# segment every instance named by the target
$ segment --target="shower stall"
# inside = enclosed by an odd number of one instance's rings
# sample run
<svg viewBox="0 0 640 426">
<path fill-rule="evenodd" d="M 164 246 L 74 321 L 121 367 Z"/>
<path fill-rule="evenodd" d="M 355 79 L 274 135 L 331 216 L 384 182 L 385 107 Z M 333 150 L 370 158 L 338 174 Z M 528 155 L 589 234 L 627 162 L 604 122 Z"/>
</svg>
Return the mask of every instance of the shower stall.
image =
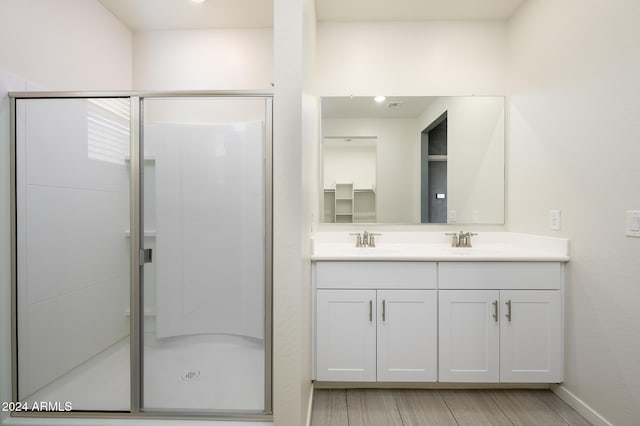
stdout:
<svg viewBox="0 0 640 426">
<path fill-rule="evenodd" d="M 271 416 L 272 208 L 272 94 L 259 92 L 119 93 L 24 93 L 11 93 L 13 376 L 13 402 L 16 415 L 122 417 L 198 417 L 270 421 Z"/>
</svg>

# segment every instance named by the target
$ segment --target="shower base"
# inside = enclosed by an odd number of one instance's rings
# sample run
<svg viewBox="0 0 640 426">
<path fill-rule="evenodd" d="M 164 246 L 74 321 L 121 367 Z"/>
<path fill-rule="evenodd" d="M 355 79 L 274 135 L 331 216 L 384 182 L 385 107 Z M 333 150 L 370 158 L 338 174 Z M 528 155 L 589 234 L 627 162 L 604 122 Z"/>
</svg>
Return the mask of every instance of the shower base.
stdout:
<svg viewBox="0 0 640 426">
<path fill-rule="evenodd" d="M 219 335 L 194 335 L 157 339 L 153 333 L 146 333 L 143 349 L 143 408 L 148 411 L 172 412 L 207 411 L 242 412 L 251 411 L 259 413 L 264 405 L 264 346 L 261 341 L 237 336 Z M 51 401 L 72 402 L 73 410 L 100 411 L 129 411 L 130 368 L 129 339 L 125 338 L 26 398 L 27 402 Z"/>
</svg>

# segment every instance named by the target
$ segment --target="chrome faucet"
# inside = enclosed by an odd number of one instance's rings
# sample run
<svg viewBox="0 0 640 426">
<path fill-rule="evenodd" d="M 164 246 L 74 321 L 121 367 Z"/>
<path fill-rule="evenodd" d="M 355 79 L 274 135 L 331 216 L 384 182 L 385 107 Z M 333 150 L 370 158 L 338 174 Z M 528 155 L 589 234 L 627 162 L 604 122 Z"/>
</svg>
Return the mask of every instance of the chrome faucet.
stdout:
<svg viewBox="0 0 640 426">
<path fill-rule="evenodd" d="M 365 230 L 363 234 L 359 233 L 349 233 L 356 236 L 356 247 L 369 247 L 373 248 L 376 247 L 375 242 L 375 236 L 382 235 L 379 233 L 372 233 Z"/>
<path fill-rule="evenodd" d="M 451 247 L 465 247 L 469 248 L 472 247 L 471 242 L 471 237 L 477 235 L 477 233 L 465 232 L 461 230 L 458 234 L 454 233 L 448 233 L 444 235 L 452 236 L 452 240 Z"/>
</svg>

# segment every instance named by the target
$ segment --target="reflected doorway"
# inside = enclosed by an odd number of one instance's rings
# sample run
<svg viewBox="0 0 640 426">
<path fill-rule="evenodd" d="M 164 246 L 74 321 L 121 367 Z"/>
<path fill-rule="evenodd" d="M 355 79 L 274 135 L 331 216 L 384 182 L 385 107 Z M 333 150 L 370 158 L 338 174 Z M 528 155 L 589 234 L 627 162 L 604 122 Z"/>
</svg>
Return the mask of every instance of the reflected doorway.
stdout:
<svg viewBox="0 0 640 426">
<path fill-rule="evenodd" d="M 447 111 L 442 114 L 421 132 L 421 223 L 447 223 Z"/>
</svg>

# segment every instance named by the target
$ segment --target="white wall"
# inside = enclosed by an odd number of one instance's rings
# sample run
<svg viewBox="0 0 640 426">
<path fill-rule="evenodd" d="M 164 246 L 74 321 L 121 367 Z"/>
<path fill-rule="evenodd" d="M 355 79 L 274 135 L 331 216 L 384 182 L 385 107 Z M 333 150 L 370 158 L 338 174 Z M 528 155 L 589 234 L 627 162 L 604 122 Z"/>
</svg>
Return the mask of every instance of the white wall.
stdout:
<svg viewBox="0 0 640 426">
<path fill-rule="evenodd" d="M 379 23 L 322 23 L 318 25 L 317 61 L 318 91 L 321 96 L 370 95 L 382 94 L 399 96 L 420 95 L 502 95 L 505 89 L 505 60 L 506 32 L 505 23 L 497 21 L 432 21 L 428 22 L 400 23 L 395 22 Z"/>
<path fill-rule="evenodd" d="M 318 219 L 318 199 L 315 195 L 318 187 L 319 103 L 315 95 L 314 63 L 315 47 L 315 8 L 313 0 L 274 0 L 274 7 L 274 200 L 274 351 L 273 355 L 274 377 L 274 426 L 306 425 L 311 392 L 311 309 L 310 234 Z"/>
<path fill-rule="evenodd" d="M 418 128 L 416 119 L 328 119 L 322 120 L 322 128 L 323 136 L 372 136 L 377 137 L 376 194 L 377 223 L 419 223 L 420 200 L 416 196 L 419 192 L 420 175 L 419 168 L 419 158 L 420 132 L 415 130 Z"/>
<path fill-rule="evenodd" d="M 640 287 L 637 280 L 640 275 L 640 239 L 624 237 L 624 210 L 640 208 L 638 184 L 640 180 L 640 93 L 638 79 L 640 72 L 640 4 L 635 0 L 588 1 L 568 0 L 560 2 L 526 2 L 509 26 L 509 71 L 510 75 L 508 123 L 508 182 L 509 230 L 567 237 L 571 240 L 571 260 L 568 264 L 565 305 L 565 382 L 560 391 L 568 390 L 611 423 L 619 426 L 640 424 L 640 369 L 637 364 L 640 357 Z M 554 232 L 547 230 L 547 209 L 560 209 L 562 213 L 562 231 Z M 601 425 L 601 420 L 594 416 L 591 420 Z"/>
<path fill-rule="evenodd" d="M 311 234 L 318 227 L 319 217 L 319 198 L 314 190 L 321 185 L 319 178 L 320 153 L 320 100 L 317 95 L 316 55 L 317 35 L 315 0 L 302 0 L 302 61 L 303 65 L 301 131 L 301 211 L 302 221 L 299 235 L 301 246 L 300 296 L 298 300 L 301 305 L 301 322 L 300 344 L 302 358 L 299 378 L 301 393 L 300 424 L 306 424 L 309 418 L 313 393 L 311 378 L 311 333 L 312 327 L 311 288 Z M 281 422 L 277 416 L 274 423 L 276 426 L 294 423 L 286 420 Z"/>
<path fill-rule="evenodd" d="M 96 0 L 0 0 L 0 68 L 50 90 L 127 90 L 131 88 L 132 60 L 131 31 L 119 21 Z"/>
<path fill-rule="evenodd" d="M 133 86 L 139 90 L 247 90 L 270 89 L 273 81 L 273 31 L 270 27 L 256 29 L 227 29 L 135 32 L 133 38 Z"/>
</svg>

